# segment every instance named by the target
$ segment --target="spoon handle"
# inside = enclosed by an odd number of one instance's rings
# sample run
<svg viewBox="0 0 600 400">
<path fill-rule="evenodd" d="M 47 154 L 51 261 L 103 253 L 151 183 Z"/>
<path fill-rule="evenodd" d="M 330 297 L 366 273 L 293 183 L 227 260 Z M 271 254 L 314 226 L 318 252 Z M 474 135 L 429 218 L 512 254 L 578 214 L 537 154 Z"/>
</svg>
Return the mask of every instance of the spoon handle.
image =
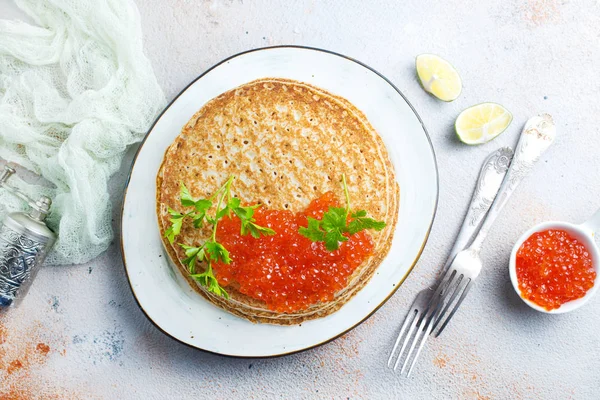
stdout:
<svg viewBox="0 0 600 400">
<path fill-rule="evenodd" d="M 588 220 L 581 224 L 584 227 L 590 230 L 593 234 L 599 231 L 600 231 L 600 209 L 598 209 L 594 214 L 593 216 L 588 219 Z M 595 236 L 595 240 L 599 240 L 596 238 Z"/>
<path fill-rule="evenodd" d="M 497 195 L 504 178 L 513 155 L 512 149 L 505 147 L 497 150 L 492 153 L 486 158 L 480 171 L 474 192 L 465 218 L 449 256 L 444 267 L 444 271 L 451 264 L 456 255 L 466 247 L 472 239 Z"/>
<path fill-rule="evenodd" d="M 551 116 L 548 114 L 543 114 L 530 118 L 525 125 L 516 148 L 514 156 L 500 190 L 471 246 L 472 250 L 479 251 L 483 242 L 495 220 L 510 197 L 525 176 L 529 174 L 533 166 L 552 143 L 556 134 L 556 128 Z"/>
</svg>

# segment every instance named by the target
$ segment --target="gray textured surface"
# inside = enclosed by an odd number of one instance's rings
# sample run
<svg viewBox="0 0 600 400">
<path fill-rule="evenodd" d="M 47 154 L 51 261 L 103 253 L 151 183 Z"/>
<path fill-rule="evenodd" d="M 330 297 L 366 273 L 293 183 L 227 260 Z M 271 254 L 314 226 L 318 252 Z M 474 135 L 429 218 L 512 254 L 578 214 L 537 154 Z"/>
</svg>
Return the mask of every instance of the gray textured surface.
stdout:
<svg viewBox="0 0 600 400">
<path fill-rule="evenodd" d="M 598 125 L 600 84 L 600 7 L 596 1 L 525 0 L 521 1 L 440 2 L 431 0 L 322 2 L 316 1 L 139 1 L 147 52 L 168 98 L 172 98 L 187 83 L 216 62 L 239 51 L 267 45 L 301 44 L 333 50 L 359 59 L 383 73 L 405 93 L 425 121 L 436 150 L 440 172 L 440 204 L 431 237 L 420 262 L 396 295 L 362 326 L 330 344 L 293 356 L 268 360 L 241 360 L 224 358 L 189 349 L 161 334 L 139 311 L 129 289 L 121 262 L 118 238 L 108 251 L 89 265 L 42 269 L 22 307 L 1 320 L 5 331 L 0 331 L 0 387 L 15 386 L 25 396 L 68 398 L 370 398 L 428 399 L 433 398 L 597 398 L 600 391 L 600 298 L 569 315 L 549 316 L 530 311 L 514 294 L 507 275 L 507 260 L 514 240 L 531 225 L 549 219 L 584 221 L 600 204 L 600 160 L 596 154 L 600 144 Z M 395 332 L 414 295 L 433 280 L 459 227 L 480 164 L 488 153 L 503 145 L 513 145 L 526 118 L 543 110 L 552 113 L 558 126 L 558 140 L 515 194 L 490 235 L 483 252 L 485 269 L 458 315 L 442 337 L 429 343 L 411 380 L 395 376 L 383 366 Z M 514 121 L 507 132 L 487 145 L 469 148 L 456 141 L 451 127 L 456 116 L 465 107 L 484 101 L 500 102 L 514 113 Z M 444 104 L 424 94 L 414 78 L 413 57 L 424 52 L 439 53 L 453 62 L 463 77 L 464 89 L 459 100 Z M 116 228 L 123 186 L 131 156 L 112 183 Z M 19 16 L 11 2 L 0 2 L 1 17 Z M 34 349 L 39 342 L 51 347 L 47 356 Z M 6 372 L 17 358 L 24 366 Z"/>
</svg>

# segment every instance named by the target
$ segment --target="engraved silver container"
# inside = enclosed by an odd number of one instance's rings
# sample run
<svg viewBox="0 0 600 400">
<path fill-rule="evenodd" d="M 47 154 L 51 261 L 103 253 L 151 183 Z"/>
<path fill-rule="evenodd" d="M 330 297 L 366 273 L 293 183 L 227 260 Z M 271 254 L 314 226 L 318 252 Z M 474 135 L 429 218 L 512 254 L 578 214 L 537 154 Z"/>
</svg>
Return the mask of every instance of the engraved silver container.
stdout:
<svg viewBox="0 0 600 400">
<path fill-rule="evenodd" d="M 14 305 L 16 300 L 22 298 L 26 293 L 46 256 L 56 239 L 55 233 L 48 228 L 44 221 L 50 210 L 51 200 L 44 196 L 35 202 L 17 190 L 7 185 L 6 181 L 16 171 L 8 164 L 0 176 L 0 188 L 7 190 L 28 203 L 31 208 L 30 213 L 16 212 L 8 214 L 0 224 L 0 308 L 5 308 Z"/>
</svg>

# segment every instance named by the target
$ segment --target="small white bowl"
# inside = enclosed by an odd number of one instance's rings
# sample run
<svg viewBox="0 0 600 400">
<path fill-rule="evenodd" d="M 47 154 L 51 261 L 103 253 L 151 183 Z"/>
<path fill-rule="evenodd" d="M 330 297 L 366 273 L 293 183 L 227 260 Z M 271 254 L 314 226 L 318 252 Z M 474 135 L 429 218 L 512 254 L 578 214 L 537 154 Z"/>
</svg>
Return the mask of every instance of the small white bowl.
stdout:
<svg viewBox="0 0 600 400">
<path fill-rule="evenodd" d="M 595 229 L 593 221 L 598 218 L 598 212 L 591 220 L 580 225 L 558 221 L 550 221 L 539 224 L 527 231 L 518 239 L 512 251 L 510 258 L 509 267 L 510 279 L 515 290 L 524 302 L 535 310 L 550 314 L 559 314 L 568 312 L 576 309 L 580 307 L 592 298 L 596 292 L 600 283 L 600 250 L 596 244 L 594 238 L 594 233 Z M 588 290 L 584 297 L 564 303 L 558 309 L 548 310 L 523 297 L 520 290 L 516 272 L 516 255 L 523 242 L 527 240 L 533 233 L 544 231 L 550 229 L 557 229 L 566 231 L 582 243 L 587 248 L 592 260 L 593 267 L 596 272 L 596 276 L 593 287 Z"/>
</svg>

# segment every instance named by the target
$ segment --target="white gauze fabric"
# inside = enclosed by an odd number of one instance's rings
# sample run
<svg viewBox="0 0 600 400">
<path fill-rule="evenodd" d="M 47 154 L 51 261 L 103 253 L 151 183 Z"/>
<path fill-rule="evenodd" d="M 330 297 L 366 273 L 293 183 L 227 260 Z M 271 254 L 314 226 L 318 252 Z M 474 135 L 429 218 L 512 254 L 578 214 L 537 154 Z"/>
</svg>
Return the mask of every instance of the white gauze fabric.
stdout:
<svg viewBox="0 0 600 400">
<path fill-rule="evenodd" d="M 47 259 L 46 264 L 69 264 L 89 261 L 106 249 L 112 240 L 111 207 L 107 186 L 109 178 L 119 167 L 128 146 L 141 139 L 166 101 L 149 62 L 143 53 L 142 38 L 139 14 L 133 2 L 128 0 L 17 0 L 16 4 L 40 26 L 35 26 L 19 21 L 0 20 L 0 157 L 18 164 L 42 176 L 54 184 L 55 188 L 29 184 L 16 177 L 8 181 L 35 198 L 44 193 L 54 200 L 48 224 L 58 235 L 58 240 Z M 0 188 L 0 218 L 9 212 L 26 208 L 24 204 Z"/>
</svg>

